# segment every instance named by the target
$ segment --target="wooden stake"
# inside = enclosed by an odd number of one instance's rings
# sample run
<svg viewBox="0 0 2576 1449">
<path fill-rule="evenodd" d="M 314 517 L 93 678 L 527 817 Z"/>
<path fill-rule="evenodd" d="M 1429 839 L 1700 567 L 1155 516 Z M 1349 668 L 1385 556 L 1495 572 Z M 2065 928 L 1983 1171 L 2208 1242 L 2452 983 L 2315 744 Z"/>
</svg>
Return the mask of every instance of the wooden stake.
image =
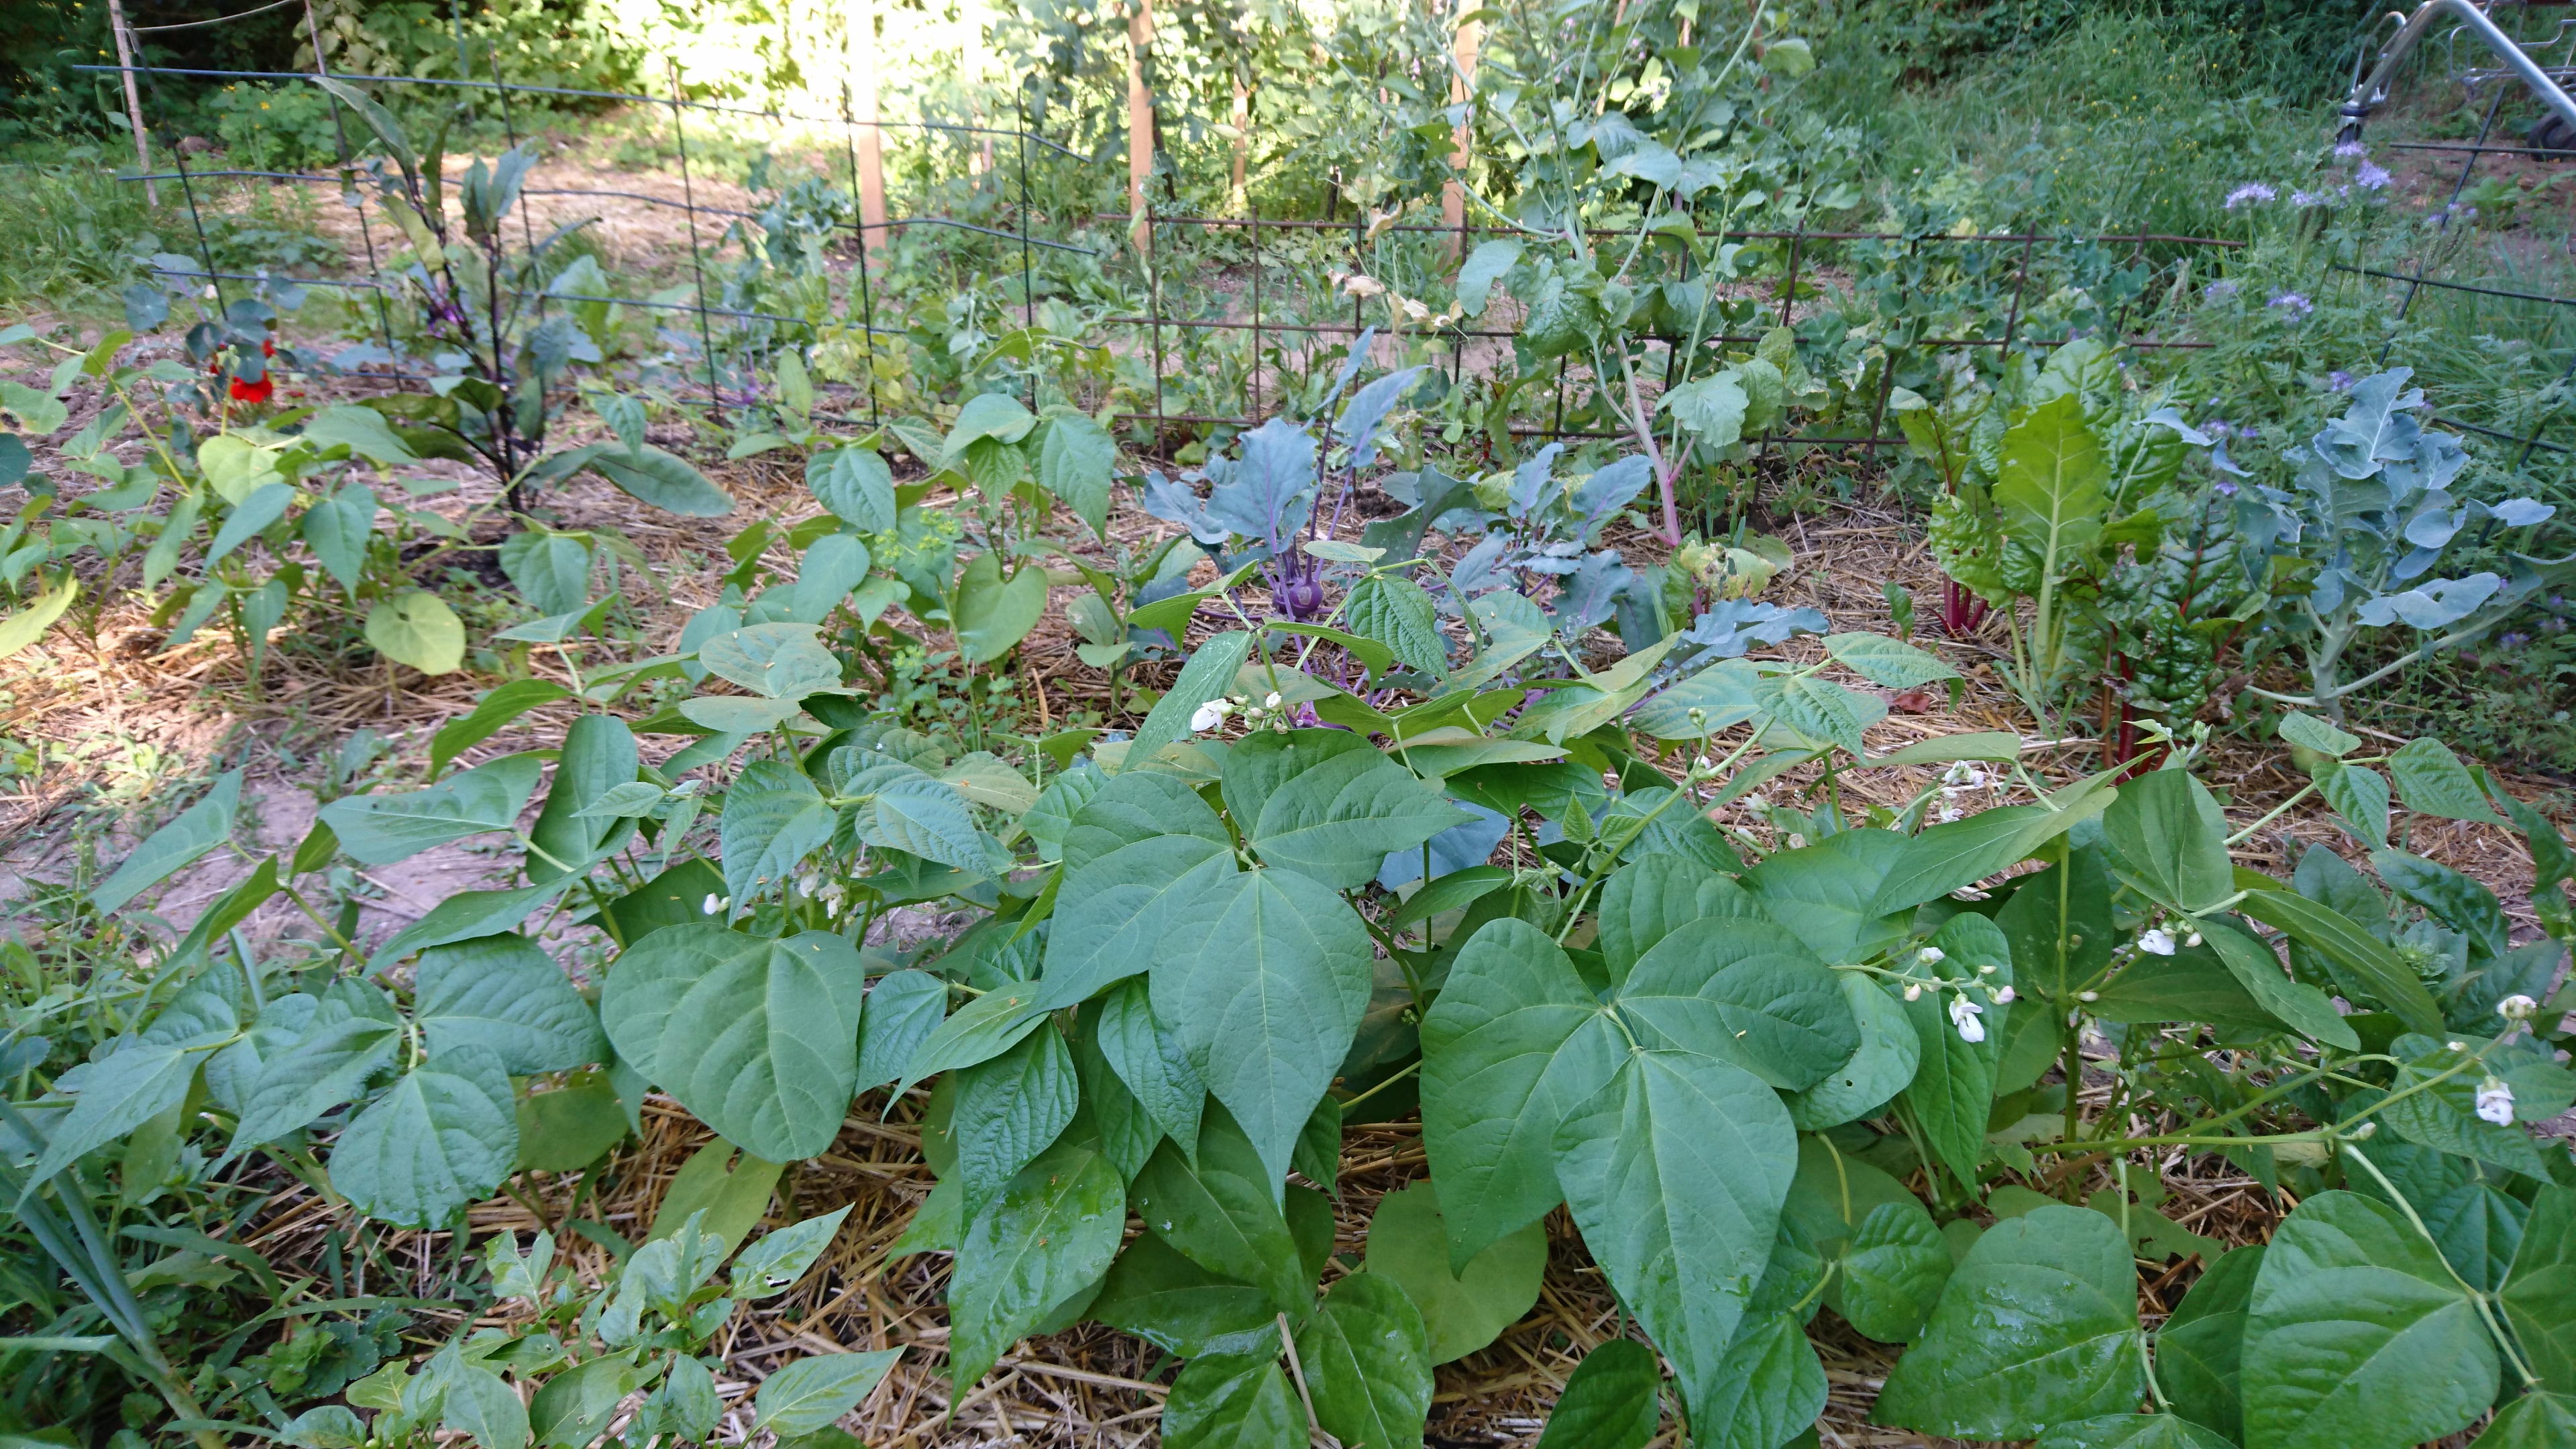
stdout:
<svg viewBox="0 0 2576 1449">
<path fill-rule="evenodd" d="M 1248 80 L 1248 65 L 1239 62 L 1235 76 L 1231 122 L 1235 132 L 1232 150 L 1232 170 L 1229 203 L 1239 213 L 1248 207 L 1247 181 L 1250 117 L 1250 88 Z"/>
<path fill-rule="evenodd" d="M 878 57 L 879 45 L 874 0 L 852 0 L 845 24 L 845 42 L 854 74 L 856 139 L 855 162 L 858 178 L 863 266 L 878 264 L 889 237 L 883 170 Z"/>
<path fill-rule="evenodd" d="M 140 172 L 148 176 L 151 172 L 146 133 L 141 111 L 132 51 L 121 0 L 108 0 L 111 24 Z M 157 186 L 148 180 L 144 182 L 148 204 L 157 205 Z"/>
<path fill-rule="evenodd" d="M 1130 185 L 1129 189 L 1130 243 L 1141 252 L 1148 247 L 1148 185 L 1152 174 L 1154 133 L 1153 100 L 1145 69 L 1153 37 L 1151 0 L 1132 0 L 1128 26 L 1129 38 L 1128 114 Z"/>
<path fill-rule="evenodd" d="M 1481 37 L 1481 21 L 1468 20 L 1457 24 L 1453 39 L 1454 68 L 1450 90 L 1452 105 L 1463 105 L 1472 98 L 1472 80 L 1478 59 Z M 1465 194 L 1462 182 L 1454 178 L 1443 185 L 1443 223 L 1452 233 L 1451 248 L 1454 256 L 1465 251 Z M 1453 151 L 1449 160 L 1454 170 L 1463 175 L 1470 158 L 1472 125 L 1463 117 L 1453 132 Z"/>
</svg>

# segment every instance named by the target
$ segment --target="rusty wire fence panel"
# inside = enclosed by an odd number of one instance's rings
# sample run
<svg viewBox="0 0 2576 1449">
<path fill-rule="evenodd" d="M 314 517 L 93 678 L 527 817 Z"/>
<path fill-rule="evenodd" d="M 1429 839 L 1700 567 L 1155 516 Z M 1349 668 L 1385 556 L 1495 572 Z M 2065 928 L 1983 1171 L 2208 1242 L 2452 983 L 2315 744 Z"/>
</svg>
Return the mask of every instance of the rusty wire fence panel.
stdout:
<svg viewBox="0 0 2576 1449">
<path fill-rule="evenodd" d="M 514 96 L 622 105 L 665 117 L 682 181 L 677 199 L 630 187 L 538 186 L 542 163 L 520 197 L 521 227 L 533 239 L 528 199 L 611 198 L 679 212 L 688 238 L 689 299 L 545 292 L 535 302 L 609 303 L 664 314 L 693 334 L 699 353 L 695 393 L 673 399 L 718 419 L 756 399 L 748 386 L 725 387 L 716 328 L 812 328 L 812 317 L 726 305 L 709 285 L 709 263 L 728 227 L 758 220 L 759 212 L 700 198 L 689 127 L 715 122 L 839 138 L 840 183 L 858 195 L 857 136 L 984 149 L 991 206 L 1009 218 L 1005 227 L 930 210 L 887 218 L 888 230 L 935 229 L 990 248 L 996 271 L 1018 271 L 1023 321 L 1033 314 L 1038 255 L 1080 255 L 1129 285 L 1145 306 L 1096 319 L 1098 344 L 1144 360 L 1153 406 L 1121 413 L 1163 451 L 1169 431 L 1251 427 L 1286 406 L 1280 382 L 1292 365 L 1370 328 L 1363 303 L 1293 286 L 1283 299 L 1265 277 L 1287 267 L 1281 239 L 1330 240 L 1357 273 L 1378 236 L 1442 242 L 1456 255 L 1504 229 L 1365 217 L 1147 215 L 1141 250 L 1102 240 L 1133 220 L 1120 212 L 1043 217 L 1032 190 L 1032 167 L 1115 168 L 1115 157 L 1086 155 L 1027 127 L 851 118 L 686 98 L 674 83 L 667 93 L 611 92 L 450 77 L 332 75 L 355 86 L 421 88 L 490 101 L 511 144 L 522 139 Z M 1884 424 L 1898 355 L 1957 348 L 2040 351 L 2073 339 L 2029 331 L 2026 295 L 2035 272 L 2083 249 L 2124 248 L 2126 264 L 2151 266 L 2150 281 L 2171 277 L 2179 258 L 2241 248 L 2243 241 L 2144 232 L 1923 234 L 1805 229 L 1693 232 L 1701 242 L 1755 245 L 1763 258 L 1751 273 L 1722 279 L 1734 297 L 1760 299 L 1770 326 L 1797 321 L 1801 304 L 1830 293 L 1830 276 L 1891 252 L 1972 254 L 1974 270 L 2010 279 L 2001 319 L 1988 312 L 1956 335 L 1914 336 L 1889 327 L 1870 340 L 1885 350 L 1864 426 L 1762 436 L 1755 443 L 1864 452 L 1904 444 Z M 263 280 L 363 294 L 387 291 L 378 267 L 400 248 L 360 176 L 372 137 L 333 100 L 342 154 L 335 169 L 307 172 L 193 168 L 179 151 L 171 168 L 127 179 L 177 183 L 194 228 L 201 274 L 215 289 Z M 214 265 L 200 187 L 225 178 L 335 188 L 355 210 L 368 276 L 360 279 L 223 272 Z M 2444 273 L 2431 249 L 2409 270 L 2332 265 L 2391 285 L 2392 318 L 2402 323 L 2426 288 L 2556 310 L 2576 308 L 2576 298 Z M 1195 365 L 1190 334 L 1242 334 L 1248 354 L 1223 408 L 1193 410 L 1166 406 L 1176 374 Z M 2567 337 L 2567 368 L 2523 429 L 2446 415 L 2444 423 L 2515 445 L 2517 469 L 2538 452 L 2576 456 L 2576 444 L 2544 438 L 2576 380 L 2576 335 Z M 833 327 L 869 338 L 905 338 L 908 312 L 869 265 L 851 267 Z M 1433 329 L 1453 381 L 1463 379 L 1476 346 L 1507 361 L 1518 329 L 1494 324 L 1500 307 Z M 1508 426 L 1513 437 L 1604 439 L 1628 434 L 1565 425 L 1570 391 L 1579 396 L 1587 378 L 1561 361 L 1548 403 Z M 1173 249 L 1198 266 L 1191 276 L 1166 276 L 1163 237 L 1240 235 L 1251 263 L 1232 292 L 1220 287 L 1206 246 Z M 2489 135 L 2511 78 L 2460 71 L 2467 84 L 2493 86 L 2487 125 L 2472 143 L 2400 142 L 2408 150 L 2457 150 L 2465 158 L 2452 194 L 2455 202 L 2484 156 L 2528 152 Z M 1761 332 L 1728 330 L 1698 339 L 1651 337 L 1665 352 L 1665 387 L 1685 380 L 1719 348 L 1757 343 Z M 160 77 L 197 82 L 313 82 L 315 73 L 157 69 L 140 63 L 131 69 L 157 98 Z M 818 418 L 872 428 L 889 418 L 871 377 L 850 389 L 851 410 Z M 2134 349 L 2208 348 L 2210 341 L 2131 328 L 2130 305 L 2109 330 Z M 427 383 L 429 372 L 374 364 L 359 375 L 397 383 Z M 385 352 L 401 353 L 380 295 L 373 307 Z M 2576 52 L 2576 28 L 2562 27 L 2555 41 Z M 858 219 L 833 224 L 861 241 Z M 125 66 L 78 67 L 118 75 Z"/>
</svg>

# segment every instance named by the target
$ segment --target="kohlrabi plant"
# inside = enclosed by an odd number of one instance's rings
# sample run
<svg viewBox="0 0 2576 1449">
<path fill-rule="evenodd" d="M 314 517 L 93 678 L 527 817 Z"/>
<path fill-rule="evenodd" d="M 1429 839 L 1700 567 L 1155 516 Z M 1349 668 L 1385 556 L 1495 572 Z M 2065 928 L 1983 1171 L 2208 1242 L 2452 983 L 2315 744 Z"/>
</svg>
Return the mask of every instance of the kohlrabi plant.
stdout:
<svg viewBox="0 0 2576 1449">
<path fill-rule="evenodd" d="M 2506 575 L 2488 569 L 2444 578 L 2443 561 L 2458 544 L 2484 545 L 2498 528 L 2531 530 L 2555 516 L 2555 507 L 2521 496 L 2496 503 L 2454 498 L 2449 488 L 2467 461 L 2457 436 L 2428 429 L 2417 414 L 2426 406 L 2422 389 L 2405 389 L 2412 371 L 2399 367 L 2355 382 L 2346 413 L 2280 461 L 2291 476 L 2287 488 L 2255 482 L 2240 496 L 2238 528 L 2247 547 L 2303 563 L 2305 591 L 2279 600 L 2272 612 L 2298 652 L 2310 687 L 2303 693 L 2252 692 L 2293 706 L 2317 708 L 2340 720 L 2343 699 L 2417 660 L 2473 643 L 2493 631 L 2543 589 L 2576 571 L 2576 560 L 2508 555 Z M 2412 643 L 2399 658 L 2358 677 L 2347 677 L 2346 657 L 2357 642 L 2378 631 L 2402 627 L 2412 631 Z"/>
</svg>

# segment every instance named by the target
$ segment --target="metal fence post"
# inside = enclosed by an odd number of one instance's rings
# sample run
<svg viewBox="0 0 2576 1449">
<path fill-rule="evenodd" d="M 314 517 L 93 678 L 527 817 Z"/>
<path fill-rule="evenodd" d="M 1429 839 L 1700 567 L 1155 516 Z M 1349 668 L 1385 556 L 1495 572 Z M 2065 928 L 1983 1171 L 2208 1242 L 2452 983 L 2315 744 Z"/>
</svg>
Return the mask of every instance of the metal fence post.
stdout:
<svg viewBox="0 0 2576 1449">
<path fill-rule="evenodd" d="M 666 57 L 671 95 L 675 137 L 683 186 L 693 274 L 697 292 L 696 310 L 700 328 L 711 416 L 720 426 L 723 421 L 721 392 L 717 380 L 715 354 L 713 348 L 692 181 L 690 176 L 683 118 L 684 105 L 675 58 Z"/>
</svg>

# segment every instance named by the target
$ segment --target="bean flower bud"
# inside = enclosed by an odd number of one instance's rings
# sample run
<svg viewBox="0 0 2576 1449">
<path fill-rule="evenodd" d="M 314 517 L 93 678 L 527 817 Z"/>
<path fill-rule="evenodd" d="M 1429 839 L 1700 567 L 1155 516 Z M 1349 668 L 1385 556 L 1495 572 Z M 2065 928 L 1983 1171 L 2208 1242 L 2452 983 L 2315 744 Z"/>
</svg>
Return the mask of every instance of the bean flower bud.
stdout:
<svg viewBox="0 0 2576 1449">
<path fill-rule="evenodd" d="M 2510 1021 L 2522 1021 L 2530 1019 L 2537 1012 L 2538 1004 L 2534 998 L 2526 994 L 2517 993 L 2508 995 L 2497 1003 L 2497 1013 Z"/>
<path fill-rule="evenodd" d="M 2476 1115 L 2487 1122 L 2497 1125 L 2510 1125 L 2514 1119 L 2514 1097 L 2509 1085 L 2499 1078 L 2489 1075 L 2477 1089 L 2475 1096 Z"/>
</svg>

